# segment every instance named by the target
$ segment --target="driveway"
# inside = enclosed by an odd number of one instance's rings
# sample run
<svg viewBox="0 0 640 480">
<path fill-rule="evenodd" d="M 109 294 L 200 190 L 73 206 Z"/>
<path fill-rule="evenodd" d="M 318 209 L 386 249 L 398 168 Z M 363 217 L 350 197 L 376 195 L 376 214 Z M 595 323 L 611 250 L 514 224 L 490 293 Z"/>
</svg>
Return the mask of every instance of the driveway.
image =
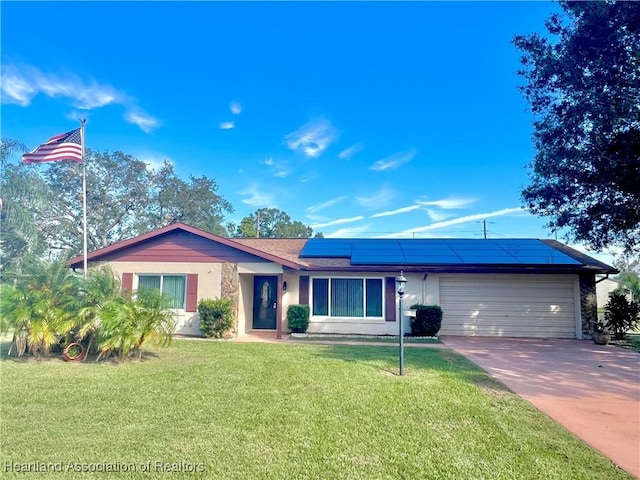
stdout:
<svg viewBox="0 0 640 480">
<path fill-rule="evenodd" d="M 640 353 L 611 346 L 600 346 L 586 340 L 493 338 L 483 337 L 454 337 L 446 336 L 441 339 L 445 345 L 463 355 L 502 382 L 513 391 L 559 423 L 628 472 L 640 479 Z"/>
</svg>

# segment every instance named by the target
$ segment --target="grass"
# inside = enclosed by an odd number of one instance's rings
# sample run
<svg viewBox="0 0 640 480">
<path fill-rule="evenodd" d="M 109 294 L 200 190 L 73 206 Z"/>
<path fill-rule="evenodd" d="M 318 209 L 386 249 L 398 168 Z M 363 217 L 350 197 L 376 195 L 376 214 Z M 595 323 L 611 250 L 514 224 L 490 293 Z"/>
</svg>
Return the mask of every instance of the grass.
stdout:
<svg viewBox="0 0 640 480">
<path fill-rule="evenodd" d="M 640 333 L 627 333 L 627 338 L 622 340 L 618 340 L 612 339 L 610 343 L 611 344 L 622 348 L 629 349 L 633 350 L 640 353 Z"/>
<path fill-rule="evenodd" d="M 393 347 L 296 344 L 249 344 L 184 340 L 173 343 L 169 349 L 148 352 L 142 361 L 122 364 L 5 359 L 7 344 L 3 344 L 0 439 L 1 449 L 0 466 L 3 478 L 165 478 L 168 468 L 180 470 L 179 478 L 272 479 L 623 479 L 629 476 L 462 357 L 446 349 L 411 349 L 406 351 L 406 375 L 396 376 L 397 354 Z M 65 473 L 18 473 L 7 468 L 10 463 L 62 469 Z M 127 468 L 124 473 L 70 471 L 70 467 L 81 470 Z"/>
<path fill-rule="evenodd" d="M 378 336 L 356 335 L 342 335 L 320 334 L 309 334 L 305 337 L 292 337 L 291 341 L 312 342 L 326 341 L 337 342 L 356 342 L 365 344 L 366 343 L 383 343 L 398 344 L 398 336 Z M 437 344 L 442 343 L 437 338 L 431 337 L 404 337 L 404 344 Z"/>
</svg>

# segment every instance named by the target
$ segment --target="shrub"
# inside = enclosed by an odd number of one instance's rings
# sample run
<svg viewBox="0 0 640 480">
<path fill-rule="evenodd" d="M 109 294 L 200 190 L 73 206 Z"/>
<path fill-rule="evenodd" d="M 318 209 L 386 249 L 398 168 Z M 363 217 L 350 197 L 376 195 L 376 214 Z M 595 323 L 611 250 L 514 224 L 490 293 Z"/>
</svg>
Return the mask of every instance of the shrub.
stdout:
<svg viewBox="0 0 640 480">
<path fill-rule="evenodd" d="M 224 334 L 233 328 L 234 319 L 233 310 L 234 305 L 232 299 L 219 298 L 221 299 L 201 299 L 197 307 L 200 319 L 200 331 L 207 337 L 222 338 Z"/>
<path fill-rule="evenodd" d="M 626 334 L 629 330 L 635 329 L 640 321 L 640 304 L 636 301 L 629 301 L 623 293 L 617 292 L 612 292 L 605 308 L 605 320 L 609 329 L 613 331 L 615 340 L 621 340 L 625 338 Z"/>
<path fill-rule="evenodd" d="M 287 310 L 287 320 L 288 326 L 291 331 L 295 333 L 304 333 L 308 330 L 309 321 L 310 309 L 308 305 L 290 305 Z"/>
<path fill-rule="evenodd" d="M 416 317 L 411 319 L 412 336 L 435 336 L 439 331 L 441 327 L 443 313 L 441 307 L 437 305 L 416 305 Z"/>
</svg>

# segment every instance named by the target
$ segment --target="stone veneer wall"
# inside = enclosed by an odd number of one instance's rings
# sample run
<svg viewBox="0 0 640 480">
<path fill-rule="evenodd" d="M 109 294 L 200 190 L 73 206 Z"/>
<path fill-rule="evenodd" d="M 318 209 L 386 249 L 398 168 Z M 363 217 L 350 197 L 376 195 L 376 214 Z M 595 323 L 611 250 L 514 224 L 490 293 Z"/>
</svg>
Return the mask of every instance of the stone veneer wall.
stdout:
<svg viewBox="0 0 640 480">
<path fill-rule="evenodd" d="M 238 268 L 237 264 L 231 263 L 222 263 L 221 280 L 221 298 L 229 298 L 233 300 L 233 304 L 234 326 L 231 333 L 233 337 L 237 337 L 238 327 L 238 317 L 239 295 L 239 281 Z"/>
<path fill-rule="evenodd" d="M 593 325 L 597 320 L 597 302 L 595 276 L 594 274 L 579 274 L 580 294 L 580 301 L 582 320 L 582 332 L 583 338 L 592 338 L 593 332 Z"/>
</svg>

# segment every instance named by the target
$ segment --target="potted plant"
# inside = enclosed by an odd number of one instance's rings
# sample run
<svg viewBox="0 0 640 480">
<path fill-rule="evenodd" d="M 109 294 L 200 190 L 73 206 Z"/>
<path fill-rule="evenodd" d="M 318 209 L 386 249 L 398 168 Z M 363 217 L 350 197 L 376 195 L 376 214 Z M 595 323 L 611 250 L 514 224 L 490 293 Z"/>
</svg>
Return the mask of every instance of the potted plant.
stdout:
<svg viewBox="0 0 640 480">
<path fill-rule="evenodd" d="M 593 340 L 595 344 L 602 345 L 608 345 L 611 339 L 611 335 L 607 327 L 603 322 L 598 321 L 594 323 Z"/>
<path fill-rule="evenodd" d="M 62 358 L 66 361 L 82 361 L 86 355 L 86 350 L 84 346 L 80 343 L 75 342 L 69 344 L 65 347 L 63 351 Z"/>
</svg>

